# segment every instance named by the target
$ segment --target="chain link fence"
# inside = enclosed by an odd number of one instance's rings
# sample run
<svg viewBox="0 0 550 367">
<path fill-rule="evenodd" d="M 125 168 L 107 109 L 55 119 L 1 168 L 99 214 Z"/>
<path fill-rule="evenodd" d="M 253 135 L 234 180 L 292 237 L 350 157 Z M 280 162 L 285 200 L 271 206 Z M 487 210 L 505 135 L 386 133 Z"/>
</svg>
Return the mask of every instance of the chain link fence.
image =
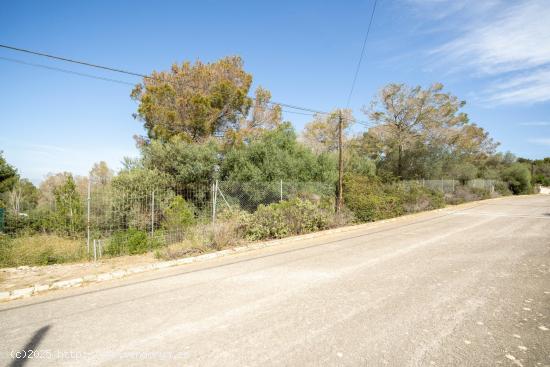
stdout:
<svg viewBox="0 0 550 367">
<path fill-rule="evenodd" d="M 218 230 L 222 229 L 230 218 L 253 214 L 259 206 L 299 198 L 325 208 L 334 208 L 335 185 L 318 182 L 290 182 L 284 181 L 262 182 L 239 182 L 217 181 L 211 184 L 195 185 L 182 185 L 166 188 L 137 189 L 133 187 L 115 187 L 109 184 L 89 183 L 87 190 L 78 194 L 64 196 L 60 199 L 44 197 L 33 211 L 12 213 L 6 210 L 6 230 L 15 235 L 15 239 L 27 237 L 27 242 L 20 248 L 28 247 L 30 253 L 45 245 L 43 257 L 47 263 L 70 261 L 81 259 L 98 259 L 104 256 L 114 256 L 138 254 L 185 241 L 192 241 L 210 247 Z M 478 179 L 465 182 L 454 180 L 413 180 L 397 182 L 389 189 L 410 191 L 417 186 L 440 192 L 449 197 L 467 187 L 492 193 L 499 181 Z M 423 210 L 423 202 L 418 202 L 414 210 Z M 51 253 L 51 247 L 59 248 L 59 254 Z M 45 246 L 49 240 L 56 246 Z"/>
<path fill-rule="evenodd" d="M 498 184 L 503 186 L 506 184 L 502 181 L 485 179 L 476 179 L 463 181 L 452 179 L 434 179 L 426 180 L 423 179 L 419 180 L 407 180 L 398 182 L 397 185 L 403 188 L 408 189 L 415 186 L 422 187 L 441 192 L 445 194 L 450 194 L 456 192 L 459 188 L 464 186 L 476 189 L 489 191 L 489 193 L 493 193 Z"/>
<path fill-rule="evenodd" d="M 140 194 L 131 191 L 115 190 L 109 186 L 91 185 L 88 194 L 83 200 L 83 205 L 86 209 L 85 232 L 86 251 L 91 257 L 96 259 L 102 255 L 118 255 L 139 253 L 163 246 L 191 239 L 199 239 L 206 243 L 210 240 L 217 224 L 228 216 L 242 212 L 254 213 L 259 206 L 296 198 L 305 199 L 330 206 L 334 199 L 334 185 L 317 182 L 233 182 L 217 181 L 210 185 L 189 185 L 166 189 L 156 189 Z"/>
</svg>

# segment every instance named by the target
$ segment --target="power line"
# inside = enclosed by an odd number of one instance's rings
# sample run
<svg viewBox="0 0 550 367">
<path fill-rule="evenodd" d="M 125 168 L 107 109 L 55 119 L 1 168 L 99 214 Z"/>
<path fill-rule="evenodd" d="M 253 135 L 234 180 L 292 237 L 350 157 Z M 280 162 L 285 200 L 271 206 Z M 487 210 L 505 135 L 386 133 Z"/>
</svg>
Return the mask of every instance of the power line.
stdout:
<svg viewBox="0 0 550 367">
<path fill-rule="evenodd" d="M 0 44 L 1 48 L 9 49 L 15 51 L 31 54 L 61 61 L 73 63 L 95 68 L 101 69 L 124 74 L 150 79 L 155 79 L 155 78 L 139 73 L 129 71 L 117 68 L 95 64 L 88 62 L 71 59 L 68 58 L 31 50 Z"/>
<path fill-rule="evenodd" d="M 161 82 L 176 83 L 169 80 L 165 80 L 126 70 L 68 58 L 21 48 L 0 44 L 0 48 L 2 48 L 52 59 L 85 66 L 138 77 Z M 137 84 L 129 82 L 111 78 L 104 77 L 46 65 L 28 62 L 21 60 L 10 58 L 0 56 L 1 60 L 39 68 L 93 79 L 106 81 L 114 83 L 134 86 Z M 275 106 L 277 105 L 288 109 L 282 109 L 283 112 L 309 116 L 322 115 L 329 115 L 332 113 L 291 104 L 274 101 L 269 101 L 265 103 Z M 354 120 L 354 122 L 367 126 L 368 122 L 363 122 Z M 348 119 L 348 117 L 343 117 L 343 119 Z M 349 119 L 353 119 L 351 116 Z"/>
<path fill-rule="evenodd" d="M 366 34 L 363 43 L 359 60 L 356 68 L 355 73 L 349 94 L 347 99 L 346 108 L 348 108 L 350 103 L 351 99 L 355 86 L 358 75 L 364 55 L 368 38 L 370 33 L 371 27 L 373 20 L 377 3 L 377 0 L 374 0 L 374 2 Z"/>
<path fill-rule="evenodd" d="M 71 70 L 49 66 L 47 65 L 27 62 L 22 60 L 4 57 L 0 55 L 0 60 L 2 60 L 10 62 L 28 66 L 45 69 L 58 72 L 94 79 L 111 82 L 124 85 L 135 86 L 135 83 L 120 80 L 111 78 L 102 77 L 90 74 L 78 72 Z M 310 116 L 314 116 L 319 113 L 321 113 L 320 111 L 312 112 L 302 112 L 290 110 L 285 109 L 281 108 L 282 112 L 301 115 Z M 268 103 L 272 105 L 289 106 L 289 105 L 269 101 Z"/>
<path fill-rule="evenodd" d="M 93 63 L 55 55 L 7 45 L 0 44 L 0 48 L 8 49 L 14 51 L 25 53 L 56 60 L 85 66 L 133 76 L 135 76 L 150 80 L 174 84 L 176 84 L 176 82 L 153 77 L 144 74 L 108 66 L 101 65 Z M 279 102 L 270 101 L 269 104 L 278 105 L 289 108 L 319 114 L 329 114 L 326 112 L 312 109 L 295 105 Z M 53 70 L 62 71 L 56 68 L 52 68 L 45 66 L 39 66 Z M 77 75 L 80 73 L 68 71 L 63 71 Z M 82 73 L 85 76 L 93 77 Z M 97 79 L 101 79 L 101 77 L 95 77 Z M 108 77 L 103 80 L 109 79 Z"/>
<path fill-rule="evenodd" d="M 105 81 L 132 86 L 135 86 L 135 83 L 132 83 L 120 80 L 110 78 L 102 77 L 90 74 L 78 72 L 66 69 L 48 66 L 47 65 L 32 63 L 16 59 L 8 58 L 0 56 L 0 59 L 6 61 L 19 64 L 50 70 L 63 73 L 95 79 Z"/>
<path fill-rule="evenodd" d="M 275 105 L 279 105 L 283 107 L 300 110 L 308 112 L 310 112 L 313 114 L 317 114 L 328 115 L 331 113 L 322 111 L 312 109 L 284 103 L 272 101 L 267 102 L 267 103 Z"/>
<path fill-rule="evenodd" d="M 293 111 L 282 109 L 281 110 L 282 112 L 294 114 L 300 115 L 311 116 L 315 116 L 315 114 L 313 113 L 301 112 L 297 111 Z"/>
</svg>

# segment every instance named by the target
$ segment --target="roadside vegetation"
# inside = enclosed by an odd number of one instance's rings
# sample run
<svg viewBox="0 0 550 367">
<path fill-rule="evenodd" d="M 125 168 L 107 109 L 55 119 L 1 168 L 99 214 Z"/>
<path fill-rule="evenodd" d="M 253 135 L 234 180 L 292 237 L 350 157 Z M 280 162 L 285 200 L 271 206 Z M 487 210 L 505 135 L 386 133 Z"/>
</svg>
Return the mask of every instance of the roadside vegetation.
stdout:
<svg viewBox="0 0 550 367">
<path fill-rule="evenodd" d="M 91 237 L 101 241 L 102 256 L 134 255 L 153 251 L 158 258 L 169 259 L 225 248 L 246 242 L 297 235 L 354 223 L 367 222 L 502 195 L 532 194 L 535 184 L 550 185 L 550 158 L 532 161 L 497 151 L 498 144 L 462 111 L 465 103 L 436 83 L 426 88 L 395 84 L 384 86 L 373 101 L 367 101 L 361 117 L 356 120 L 349 109 L 314 115 L 301 133 L 297 133 L 290 121 L 284 121 L 282 107 L 272 102 L 269 90 L 258 86 L 250 98 L 252 75 L 246 72 L 240 57 L 228 57 L 213 63 L 182 63 L 162 72 L 156 72 L 133 89 L 130 97 L 139 103 L 135 117 L 143 126 L 146 134 L 135 139 L 141 153 L 138 158 L 125 158 L 123 169 L 115 174 L 103 161 L 95 164 L 86 178 L 66 172 L 50 174 L 37 187 L 23 177 L 0 155 L 0 207 L 4 210 L 0 224 L 0 266 L 39 265 L 89 260 L 92 256 L 86 242 L 88 225 L 87 188 L 92 186 Z M 337 215 L 334 210 L 338 173 L 338 116 L 344 116 L 344 209 Z M 219 190 L 219 210 L 212 212 L 212 203 Z M 363 126 L 364 118 L 372 125 Z"/>
</svg>

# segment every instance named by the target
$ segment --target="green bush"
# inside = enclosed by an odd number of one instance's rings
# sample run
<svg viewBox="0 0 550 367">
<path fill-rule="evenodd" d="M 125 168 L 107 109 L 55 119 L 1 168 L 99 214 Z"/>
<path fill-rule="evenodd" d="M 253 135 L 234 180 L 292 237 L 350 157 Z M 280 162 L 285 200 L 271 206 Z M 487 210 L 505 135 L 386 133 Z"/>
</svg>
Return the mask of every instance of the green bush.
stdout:
<svg viewBox="0 0 550 367">
<path fill-rule="evenodd" d="M 346 207 L 352 211 L 357 221 L 366 222 L 390 218 L 409 213 L 440 208 L 445 206 L 445 198 L 441 192 L 427 188 L 417 184 L 403 186 L 398 183 L 392 184 L 383 183 L 379 178 L 370 176 L 354 175 L 346 175 L 344 182 L 344 200 Z"/>
<path fill-rule="evenodd" d="M 543 186 L 550 186 L 550 178 L 544 176 L 544 174 L 536 174 L 533 178 L 533 183 L 539 184 Z"/>
<path fill-rule="evenodd" d="M 519 163 L 515 163 L 502 171 L 502 180 L 508 183 L 508 186 L 511 192 L 516 195 L 523 194 L 528 194 L 531 190 L 531 175 L 529 169 L 526 165 Z"/>
<path fill-rule="evenodd" d="M 114 256 L 118 256 L 126 254 L 132 255 L 145 253 L 150 249 L 158 248 L 161 244 L 161 241 L 156 237 L 152 238 L 148 236 L 146 232 L 138 229 L 131 228 L 131 229 L 115 232 L 111 237 L 105 252 L 109 255 Z"/>
<path fill-rule="evenodd" d="M 168 207 L 164 210 L 164 214 L 163 227 L 168 230 L 179 230 L 190 226 L 195 223 L 195 214 L 193 206 L 186 201 L 183 197 L 178 195 L 173 198 L 172 199 Z"/>
<path fill-rule="evenodd" d="M 507 183 L 501 181 L 497 181 L 494 186 L 494 188 L 495 192 L 503 196 L 513 195 L 509 188 Z"/>
<path fill-rule="evenodd" d="M 309 201 L 296 198 L 292 200 L 275 203 L 266 206 L 260 205 L 257 211 L 252 214 L 245 225 L 245 235 L 248 240 L 256 240 L 272 238 L 281 238 L 286 236 L 306 233 L 328 228 L 330 221 L 329 213 Z"/>
<path fill-rule="evenodd" d="M 343 193 L 345 206 L 353 212 L 356 219 L 361 222 L 373 221 L 402 215 L 405 211 L 402 205 L 402 200 L 396 193 L 386 192 L 384 186 L 378 178 L 369 176 L 347 175 L 344 180 L 344 189 Z"/>
</svg>

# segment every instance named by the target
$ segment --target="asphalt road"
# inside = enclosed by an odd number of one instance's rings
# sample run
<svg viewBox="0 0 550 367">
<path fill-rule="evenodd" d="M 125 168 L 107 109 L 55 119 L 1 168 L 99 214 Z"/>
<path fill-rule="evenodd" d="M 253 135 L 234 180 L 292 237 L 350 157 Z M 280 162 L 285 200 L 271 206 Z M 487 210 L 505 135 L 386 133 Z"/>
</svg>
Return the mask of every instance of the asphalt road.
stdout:
<svg viewBox="0 0 550 367">
<path fill-rule="evenodd" d="M 465 207 L 427 213 L 387 223 L 375 223 L 367 228 L 262 249 L 205 262 L 144 274 L 127 279 L 56 292 L 0 305 L 0 365 L 102 365 L 280 366 L 384 366 L 550 366 L 550 196 L 529 196 L 492 200 Z M 9 355 L 22 350 L 33 350 L 32 359 L 14 359 Z"/>
</svg>

